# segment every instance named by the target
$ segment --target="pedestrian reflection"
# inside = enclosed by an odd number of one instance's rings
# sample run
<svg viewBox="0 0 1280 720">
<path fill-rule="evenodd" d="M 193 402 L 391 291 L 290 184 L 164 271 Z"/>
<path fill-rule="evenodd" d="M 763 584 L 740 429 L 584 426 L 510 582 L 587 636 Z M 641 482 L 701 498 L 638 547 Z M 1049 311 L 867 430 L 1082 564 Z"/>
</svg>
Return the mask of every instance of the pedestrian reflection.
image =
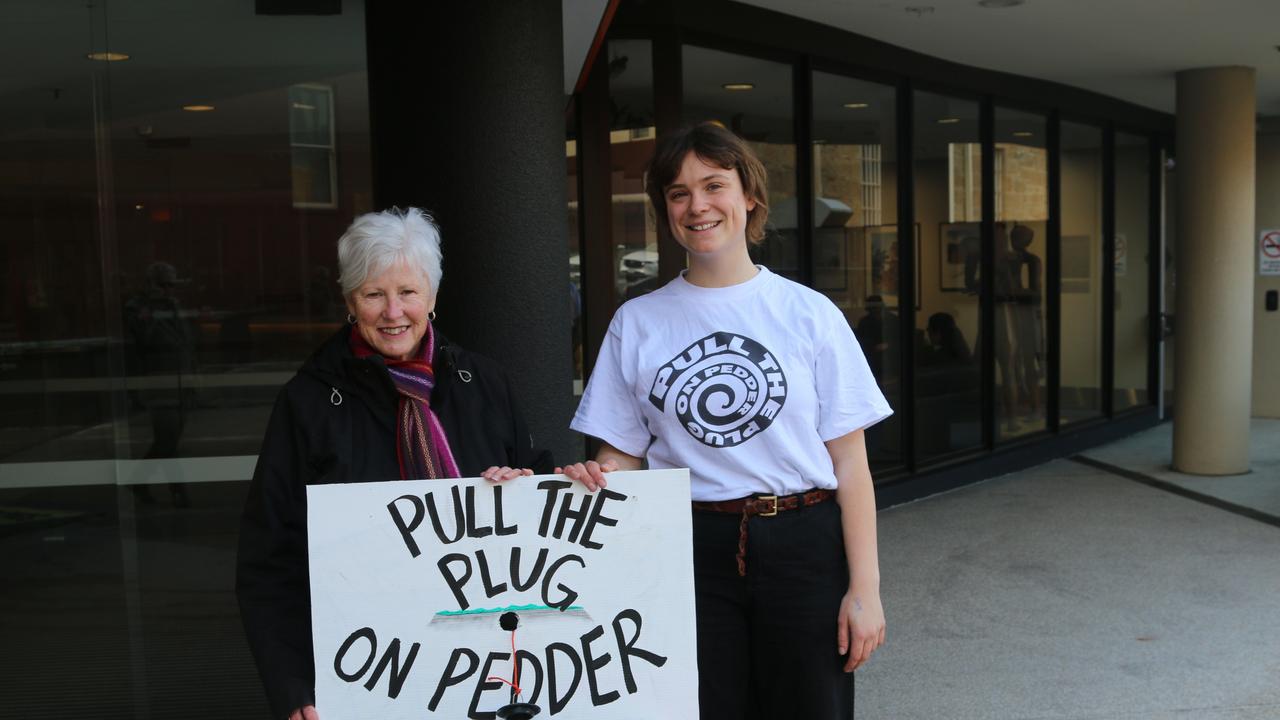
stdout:
<svg viewBox="0 0 1280 720">
<path fill-rule="evenodd" d="M 193 333 L 189 321 L 174 290 L 190 281 L 179 278 L 176 268 L 166 261 L 154 261 L 146 268 L 144 287 L 125 303 L 124 307 L 128 345 L 127 359 L 135 388 L 130 394 L 131 400 L 146 409 L 151 421 L 152 441 L 143 459 L 155 460 L 176 458 L 192 394 L 189 382 L 194 370 Z M 183 473 L 179 463 L 142 463 L 128 482 L 135 498 L 146 505 L 154 502 L 150 487 L 152 470 L 158 467 L 169 487 L 174 507 L 186 507 L 189 503 Z"/>
</svg>

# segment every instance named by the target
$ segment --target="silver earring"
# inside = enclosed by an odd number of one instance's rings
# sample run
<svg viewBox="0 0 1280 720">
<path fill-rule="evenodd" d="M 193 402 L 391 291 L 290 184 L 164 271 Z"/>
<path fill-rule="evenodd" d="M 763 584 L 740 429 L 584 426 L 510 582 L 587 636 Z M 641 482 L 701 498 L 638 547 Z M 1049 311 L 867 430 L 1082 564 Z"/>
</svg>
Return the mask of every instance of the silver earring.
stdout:
<svg viewBox="0 0 1280 720">
<path fill-rule="evenodd" d="M 428 316 L 429 321 L 434 322 L 436 318 L 436 313 L 433 309 L 432 311 L 429 311 Z"/>
<path fill-rule="evenodd" d="M 356 319 L 354 315 L 349 312 L 346 317 L 348 323 L 352 325 L 356 324 Z"/>
</svg>

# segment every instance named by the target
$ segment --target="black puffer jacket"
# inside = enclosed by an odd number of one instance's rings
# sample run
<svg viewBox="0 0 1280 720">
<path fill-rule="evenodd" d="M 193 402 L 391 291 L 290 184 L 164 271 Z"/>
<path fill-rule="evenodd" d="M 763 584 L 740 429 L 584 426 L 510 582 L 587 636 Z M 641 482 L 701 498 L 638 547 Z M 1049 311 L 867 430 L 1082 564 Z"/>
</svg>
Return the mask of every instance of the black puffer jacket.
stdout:
<svg viewBox="0 0 1280 720">
<path fill-rule="evenodd" d="M 398 395 L 380 355 L 358 360 L 349 348 L 349 328 L 343 328 L 323 345 L 282 389 L 273 409 L 249 491 L 241 527 L 237 569 L 237 593 L 246 634 L 265 686 L 273 717 L 284 718 L 294 709 L 315 702 L 306 539 L 306 486 L 312 484 L 400 480 L 395 445 Z M 451 345 L 437 333 L 437 348 L 433 362 L 437 381 L 431 400 L 463 477 L 473 477 L 492 465 L 532 468 L 539 474 L 554 470 L 550 453 L 535 448 L 504 371 L 493 361 Z"/>
</svg>

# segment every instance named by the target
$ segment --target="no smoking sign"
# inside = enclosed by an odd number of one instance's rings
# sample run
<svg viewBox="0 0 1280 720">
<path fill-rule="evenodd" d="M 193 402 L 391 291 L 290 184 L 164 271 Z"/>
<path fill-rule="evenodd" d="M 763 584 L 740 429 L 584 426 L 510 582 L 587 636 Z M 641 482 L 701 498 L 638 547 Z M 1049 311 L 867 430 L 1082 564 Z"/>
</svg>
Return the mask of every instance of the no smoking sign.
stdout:
<svg viewBox="0 0 1280 720">
<path fill-rule="evenodd" d="M 1266 276 L 1280 275 L 1280 230 L 1264 230 L 1260 233 L 1259 256 L 1259 274 Z"/>
</svg>

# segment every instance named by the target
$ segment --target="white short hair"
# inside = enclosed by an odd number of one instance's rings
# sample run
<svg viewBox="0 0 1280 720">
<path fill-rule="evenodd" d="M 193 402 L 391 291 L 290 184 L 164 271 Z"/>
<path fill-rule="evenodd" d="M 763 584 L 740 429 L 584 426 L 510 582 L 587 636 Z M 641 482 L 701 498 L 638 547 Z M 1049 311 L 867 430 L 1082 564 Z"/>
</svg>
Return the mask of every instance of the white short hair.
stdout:
<svg viewBox="0 0 1280 720">
<path fill-rule="evenodd" d="M 442 276 L 442 259 L 439 228 L 428 213 L 418 208 L 410 207 L 404 210 L 394 208 L 358 216 L 338 241 L 339 282 L 344 297 L 348 297 L 366 281 L 402 261 L 423 273 L 429 282 L 432 296 L 438 292 Z"/>
</svg>

